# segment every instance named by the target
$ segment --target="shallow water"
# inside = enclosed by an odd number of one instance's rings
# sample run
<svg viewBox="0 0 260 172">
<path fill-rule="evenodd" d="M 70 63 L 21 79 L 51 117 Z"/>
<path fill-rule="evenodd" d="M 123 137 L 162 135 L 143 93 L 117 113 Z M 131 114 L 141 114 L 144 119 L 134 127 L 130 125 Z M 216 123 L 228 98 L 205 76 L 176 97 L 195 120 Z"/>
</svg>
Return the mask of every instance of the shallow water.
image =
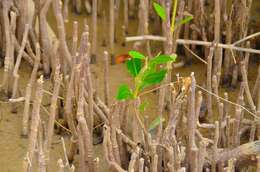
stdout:
<svg viewBox="0 0 260 172">
<path fill-rule="evenodd" d="M 18 108 L 18 113 L 16 114 L 11 113 L 11 104 L 0 103 L 0 168 L 0 172 L 17 172 L 21 171 L 24 156 L 26 155 L 28 139 L 20 137 L 21 129 L 23 108 L 23 104 L 21 103 Z M 95 80 L 96 88 L 101 98 L 103 98 L 103 85 L 99 83 L 103 83 L 103 66 L 102 62 L 103 58 L 103 51 L 109 49 L 101 46 L 101 44 L 104 38 L 104 33 L 108 33 L 108 27 L 104 27 L 102 18 L 98 18 L 98 45 L 97 64 L 92 66 L 92 72 Z M 114 97 L 119 84 L 126 83 L 131 85 L 131 79 L 126 70 L 124 64 L 116 65 L 110 67 L 109 71 L 110 97 L 111 101 L 114 101 Z M 197 62 L 191 66 L 176 69 L 174 72 L 178 73 L 182 76 L 187 76 L 192 72 L 194 72 L 198 83 L 201 84 L 205 81 L 205 72 L 206 66 L 201 63 Z M 63 153 L 59 135 L 55 135 L 53 142 L 54 142 L 51 156 L 50 167 L 51 171 L 57 171 L 57 158 L 63 158 Z M 72 13 L 69 16 L 69 23 L 66 24 L 67 41 L 71 41 L 72 31 L 72 22 L 76 20 L 79 22 L 79 33 L 81 33 L 83 29 L 83 20 L 87 19 L 89 26 L 91 26 L 91 17 L 86 15 L 76 15 Z M 115 55 L 127 53 L 126 52 L 132 48 L 132 44 L 127 44 L 126 48 L 121 46 L 122 39 L 121 35 L 122 15 L 120 15 L 119 22 L 117 25 L 117 42 L 115 45 Z M 31 69 L 26 64 L 22 64 L 19 72 L 21 77 L 19 81 L 19 85 L 22 93 L 24 94 L 25 90 L 25 86 L 28 80 Z M 154 96 L 157 96 L 153 93 L 143 98 L 150 101 L 149 109 L 145 113 L 145 115 L 149 116 L 149 121 L 152 121 L 156 115 L 156 107 L 157 101 Z M 257 66 L 255 64 L 251 64 L 249 71 L 249 82 L 252 87 L 256 77 Z M 102 166 L 101 167 L 101 171 L 105 171 L 106 167 L 102 154 L 102 148 L 99 144 L 95 149 L 96 156 L 100 157 Z M 260 20 L 260 1 L 254 0 L 253 13 L 256 18 Z M 129 20 L 129 35 L 135 35 L 137 28 L 137 20 Z M 220 93 L 223 97 L 223 91 L 229 91 L 230 99 L 234 100 L 238 90 L 229 90 L 221 89 Z M 55 20 L 53 15 L 49 12 L 49 23 L 55 31 Z M 44 94 L 44 104 L 48 104 L 49 95 Z M 51 88 L 50 87 L 49 81 L 45 81 L 45 89 Z M 3 69 L 0 69 L 0 80 L 2 80 Z M 46 118 L 46 114 L 42 111 L 42 119 Z M 65 141 L 69 137 L 65 135 Z M 152 43 L 154 47 L 157 43 Z"/>
</svg>

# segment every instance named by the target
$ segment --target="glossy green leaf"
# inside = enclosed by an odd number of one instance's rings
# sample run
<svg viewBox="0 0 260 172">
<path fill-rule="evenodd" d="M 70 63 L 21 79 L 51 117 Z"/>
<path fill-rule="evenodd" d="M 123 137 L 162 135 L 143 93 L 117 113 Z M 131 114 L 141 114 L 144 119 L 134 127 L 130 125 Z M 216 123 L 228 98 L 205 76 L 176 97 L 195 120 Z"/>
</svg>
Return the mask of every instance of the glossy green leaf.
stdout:
<svg viewBox="0 0 260 172">
<path fill-rule="evenodd" d="M 149 107 L 149 102 L 147 101 L 145 101 L 141 103 L 139 107 L 140 112 L 144 112 L 147 107 L 148 105 Z"/>
<path fill-rule="evenodd" d="M 165 8 L 164 8 L 159 4 L 155 2 L 153 2 L 153 6 L 156 12 L 164 22 L 166 19 L 166 12 Z"/>
<path fill-rule="evenodd" d="M 160 83 L 164 78 L 166 74 L 167 70 L 164 70 L 164 69 L 160 71 L 159 72 L 151 70 L 146 71 L 143 75 L 142 78 L 141 82 L 139 84 L 138 82 L 138 87 L 141 92 L 144 88 L 154 85 L 155 84 L 156 84 Z"/>
<path fill-rule="evenodd" d="M 157 56 L 150 61 L 150 64 L 164 64 L 170 62 L 174 62 L 176 60 L 177 56 L 175 55 L 161 55 Z"/>
<path fill-rule="evenodd" d="M 129 85 L 124 84 L 120 85 L 120 86 L 117 93 L 116 99 L 119 100 L 124 100 L 129 99 L 133 97 L 133 93 L 132 92 L 128 86 Z"/>
<path fill-rule="evenodd" d="M 139 91 L 141 91 L 146 87 L 150 85 L 148 83 L 147 85 L 144 81 L 145 78 L 151 74 L 155 73 L 157 71 L 156 68 L 157 67 L 156 64 L 148 64 L 150 65 L 145 65 L 142 69 L 138 75 L 136 79 L 136 85 Z"/>
<path fill-rule="evenodd" d="M 133 58 L 129 60 L 126 62 L 126 63 L 128 71 L 133 77 L 136 77 L 140 71 L 142 66 L 142 63 L 140 59 Z"/>
<path fill-rule="evenodd" d="M 144 75 L 143 81 L 144 87 L 150 86 L 151 85 L 160 83 L 164 78 L 166 74 L 167 70 L 163 69 L 158 72 L 154 72 L 150 73 L 145 76 Z"/>
<path fill-rule="evenodd" d="M 181 25 L 189 23 L 193 18 L 193 16 L 188 16 L 186 17 L 177 23 L 179 25 Z"/>
<path fill-rule="evenodd" d="M 159 117 L 161 116 L 159 116 L 155 118 L 149 126 L 149 131 L 150 131 L 154 129 L 159 125 L 161 124 L 159 123 L 163 123 L 165 120 L 166 119 Z"/>
<path fill-rule="evenodd" d="M 145 56 L 139 52 L 135 51 L 132 50 L 131 52 L 130 50 L 128 54 L 133 58 L 140 59 L 145 59 Z"/>
</svg>

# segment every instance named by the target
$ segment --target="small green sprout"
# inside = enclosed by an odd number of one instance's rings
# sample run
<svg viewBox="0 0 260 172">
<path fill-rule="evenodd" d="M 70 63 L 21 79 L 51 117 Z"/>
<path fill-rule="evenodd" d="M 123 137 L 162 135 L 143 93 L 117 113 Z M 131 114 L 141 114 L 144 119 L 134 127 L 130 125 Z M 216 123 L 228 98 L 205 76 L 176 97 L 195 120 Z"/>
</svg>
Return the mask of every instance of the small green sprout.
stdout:
<svg viewBox="0 0 260 172">
<path fill-rule="evenodd" d="M 166 19 L 166 12 L 165 8 L 160 5 L 159 3 L 153 2 L 153 6 L 156 12 L 160 17 L 164 22 Z"/>
<path fill-rule="evenodd" d="M 158 55 L 153 58 L 150 59 L 144 55 L 139 52 L 135 51 L 129 51 L 129 54 L 132 58 L 126 62 L 126 66 L 128 71 L 133 78 L 134 78 L 135 86 L 134 91 L 131 90 L 130 87 L 124 84 L 119 87 L 116 98 L 118 99 L 116 100 L 124 100 L 133 99 L 137 98 L 140 92 L 146 88 L 153 85 L 158 84 L 165 78 L 167 71 L 167 67 L 161 68 L 157 66 L 163 64 L 171 63 L 175 61 L 177 56 L 175 55 Z"/>
</svg>

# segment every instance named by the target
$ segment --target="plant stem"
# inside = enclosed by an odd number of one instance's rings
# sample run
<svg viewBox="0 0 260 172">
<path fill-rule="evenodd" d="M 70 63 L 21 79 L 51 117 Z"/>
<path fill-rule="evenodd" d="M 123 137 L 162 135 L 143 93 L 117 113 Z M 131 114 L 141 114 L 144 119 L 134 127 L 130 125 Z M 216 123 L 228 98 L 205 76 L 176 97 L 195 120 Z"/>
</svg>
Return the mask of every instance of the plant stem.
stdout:
<svg viewBox="0 0 260 172">
<path fill-rule="evenodd" d="M 175 26 L 175 21 L 177 10 L 178 0 L 175 0 L 175 3 L 173 3 L 173 9 L 172 16 L 172 20 L 171 31 L 174 32 Z"/>
</svg>

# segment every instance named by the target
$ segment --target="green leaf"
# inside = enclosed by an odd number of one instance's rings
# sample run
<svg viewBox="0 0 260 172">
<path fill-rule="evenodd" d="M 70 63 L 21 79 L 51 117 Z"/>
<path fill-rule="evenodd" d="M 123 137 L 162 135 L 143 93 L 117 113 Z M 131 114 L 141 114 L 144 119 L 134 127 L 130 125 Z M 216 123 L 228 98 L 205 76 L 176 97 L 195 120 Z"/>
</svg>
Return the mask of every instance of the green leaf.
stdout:
<svg viewBox="0 0 260 172">
<path fill-rule="evenodd" d="M 187 16 L 187 17 L 183 19 L 176 24 L 181 25 L 185 24 L 189 22 L 193 19 L 193 16 Z"/>
<path fill-rule="evenodd" d="M 164 64 L 170 62 L 174 62 L 176 60 L 177 56 L 175 55 L 161 55 L 157 56 L 150 61 L 150 64 Z"/>
<path fill-rule="evenodd" d="M 164 22 L 166 19 L 166 12 L 165 8 L 164 8 L 159 4 L 155 2 L 153 2 L 153 6 L 156 12 Z"/>
<path fill-rule="evenodd" d="M 117 93 L 116 99 L 119 100 L 124 100 L 129 99 L 133 97 L 133 93 L 132 92 L 128 86 L 129 85 L 124 84 L 120 85 L 120 86 Z"/>
<path fill-rule="evenodd" d="M 144 77 L 145 79 L 147 75 L 148 77 L 148 75 L 153 73 L 156 72 L 156 65 L 154 64 L 145 64 L 142 68 L 140 72 L 136 78 L 135 77 L 135 81 L 136 89 L 137 87 L 138 91 L 142 91 L 146 86 L 147 85 L 144 81 Z"/>
<path fill-rule="evenodd" d="M 128 52 L 130 53 L 128 53 L 132 58 L 139 59 L 145 59 L 145 56 L 142 54 L 136 51 L 132 51 L 134 50 Z"/>
<path fill-rule="evenodd" d="M 163 69 L 158 72 L 154 72 L 150 73 L 145 76 L 144 75 L 143 82 L 144 86 L 142 87 L 146 87 L 151 85 L 160 83 L 164 78 L 166 74 L 167 70 Z"/>
<path fill-rule="evenodd" d="M 139 107 L 140 112 L 144 112 L 147 107 L 149 104 L 149 102 L 147 101 L 145 101 L 141 103 Z"/>
<path fill-rule="evenodd" d="M 135 58 L 131 59 L 126 62 L 127 68 L 130 74 L 134 77 L 136 77 L 140 71 L 142 66 L 142 63 L 140 59 L 136 59 Z"/>
<path fill-rule="evenodd" d="M 162 70 L 158 72 L 157 71 L 153 71 L 153 69 L 145 71 L 141 78 L 141 79 L 137 85 L 138 85 L 139 91 L 141 91 L 145 88 L 152 85 L 160 83 L 164 78 L 166 74 L 167 70 Z"/>
<path fill-rule="evenodd" d="M 161 116 L 159 116 L 155 118 L 149 126 L 149 129 L 148 130 L 150 131 L 154 129 L 159 125 L 160 125 L 160 123 L 165 121 L 165 119 L 160 117 Z"/>
</svg>

